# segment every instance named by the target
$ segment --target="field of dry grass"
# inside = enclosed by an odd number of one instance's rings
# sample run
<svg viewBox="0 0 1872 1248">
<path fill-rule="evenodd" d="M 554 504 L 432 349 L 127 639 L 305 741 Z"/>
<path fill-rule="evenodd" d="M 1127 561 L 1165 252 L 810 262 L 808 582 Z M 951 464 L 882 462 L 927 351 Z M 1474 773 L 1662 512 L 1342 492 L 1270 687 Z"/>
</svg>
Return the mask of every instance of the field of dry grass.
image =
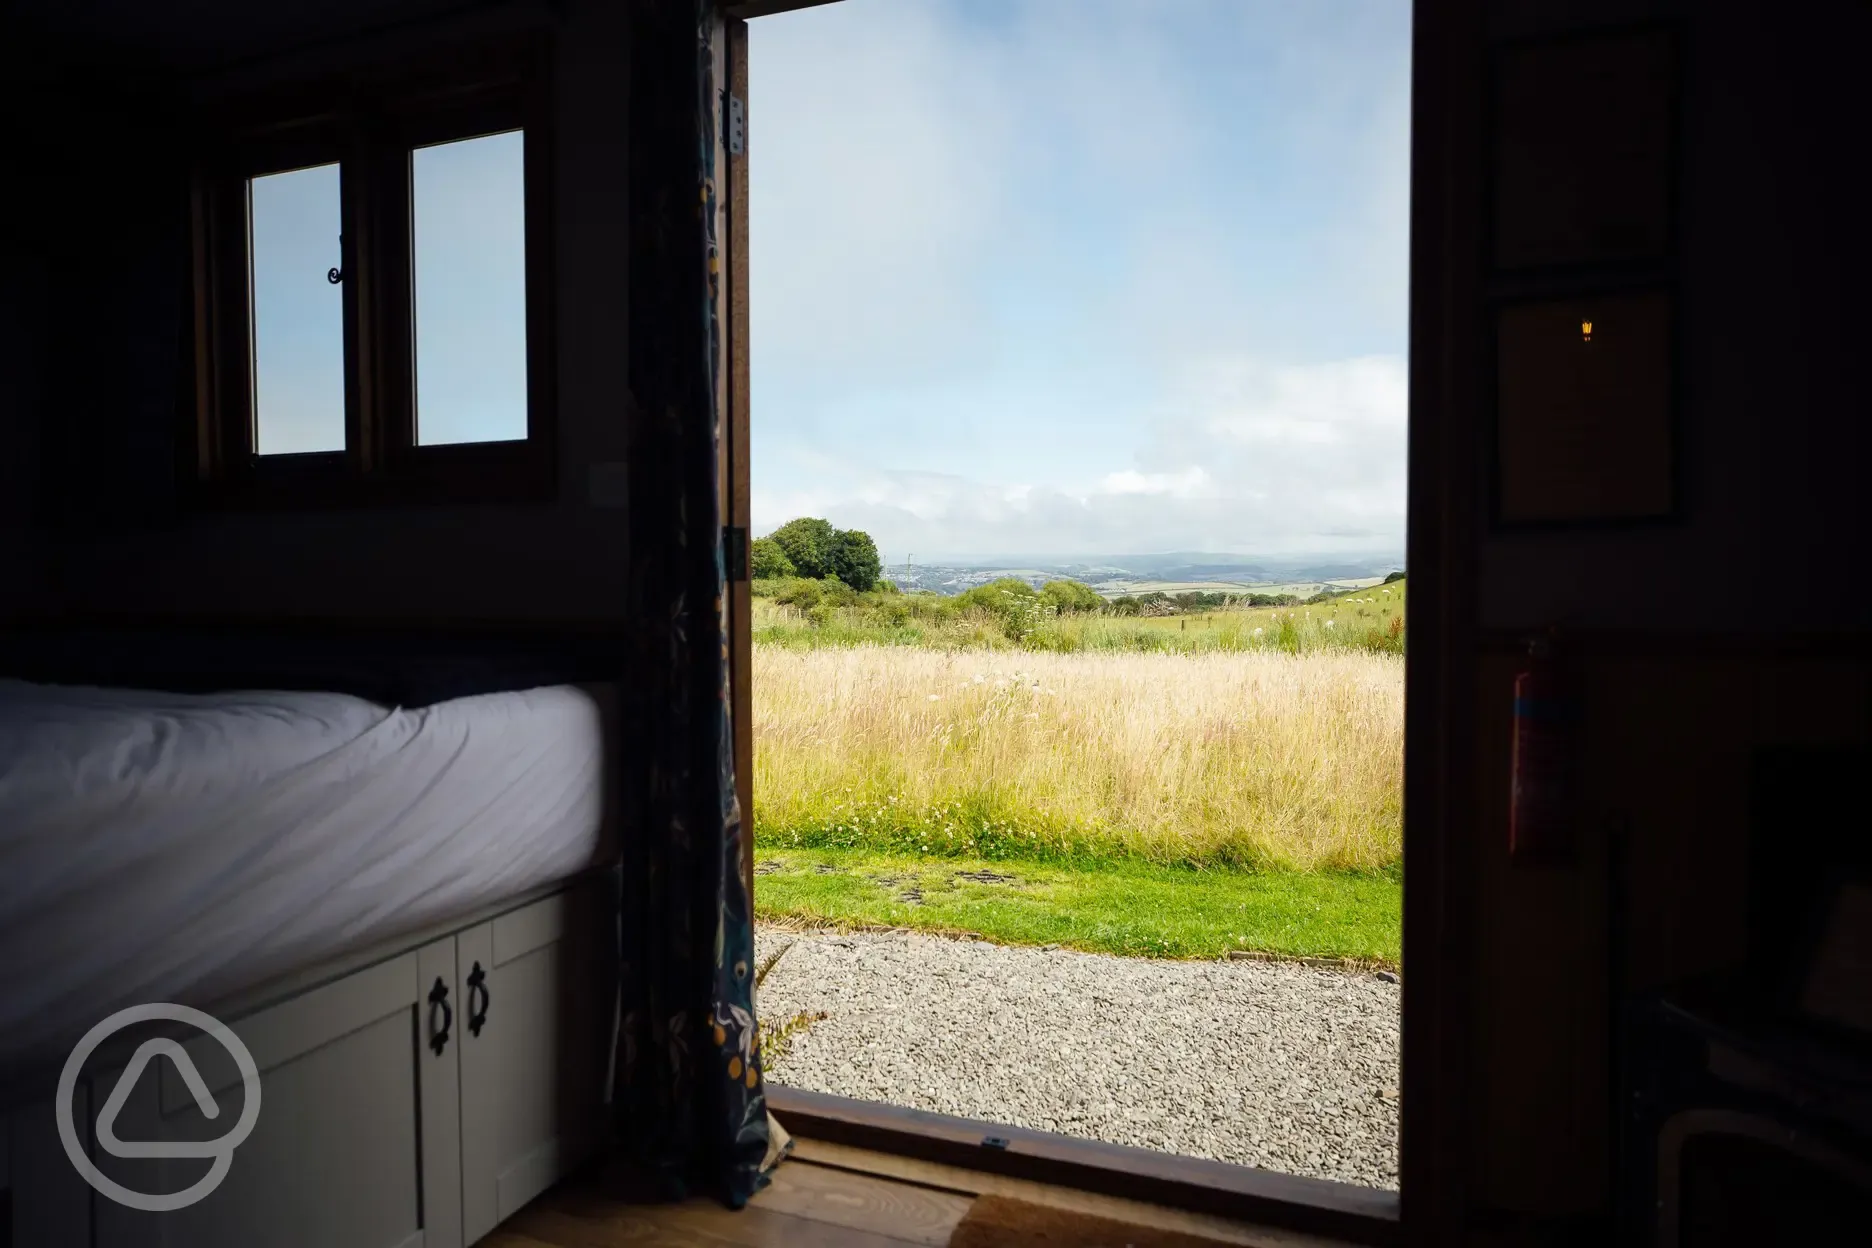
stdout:
<svg viewBox="0 0 1872 1248">
<path fill-rule="evenodd" d="M 1354 650 L 1052 653 L 866 645 L 807 648 L 757 644 L 754 655 L 756 833 L 765 845 L 888 850 L 975 858 L 1136 856 L 1159 862 L 1319 870 L 1392 868 L 1400 859 L 1403 666 L 1400 656 Z"/>
</svg>

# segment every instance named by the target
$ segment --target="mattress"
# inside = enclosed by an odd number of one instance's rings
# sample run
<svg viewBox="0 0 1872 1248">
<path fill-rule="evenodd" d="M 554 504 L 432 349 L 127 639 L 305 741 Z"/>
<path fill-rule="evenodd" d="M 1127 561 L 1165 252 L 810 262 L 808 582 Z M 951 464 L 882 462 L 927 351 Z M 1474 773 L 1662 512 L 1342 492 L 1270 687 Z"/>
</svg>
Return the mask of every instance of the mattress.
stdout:
<svg viewBox="0 0 1872 1248">
<path fill-rule="evenodd" d="M 460 698 L 411 711 L 339 694 L 250 692 L 192 695 L 0 682 L 0 1072 L 42 1061 L 113 1011 L 131 1004 L 168 1001 L 199 1004 L 563 878 L 605 861 L 604 690 L 559 686 Z"/>
</svg>

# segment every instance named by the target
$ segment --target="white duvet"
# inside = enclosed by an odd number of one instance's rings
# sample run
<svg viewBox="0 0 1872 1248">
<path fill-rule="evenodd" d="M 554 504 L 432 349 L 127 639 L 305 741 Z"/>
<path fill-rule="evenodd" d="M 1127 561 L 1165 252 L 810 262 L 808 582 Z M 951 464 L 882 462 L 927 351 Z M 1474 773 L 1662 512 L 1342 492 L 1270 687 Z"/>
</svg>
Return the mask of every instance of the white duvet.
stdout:
<svg viewBox="0 0 1872 1248">
<path fill-rule="evenodd" d="M 47 1059 L 113 1010 L 153 1000 L 203 1004 L 274 976 L 578 872 L 602 859 L 603 737 L 599 702 L 586 690 L 558 687 L 464 698 L 417 710 L 389 709 L 348 695 L 256 692 L 197 696 L 0 682 L 0 1070 Z"/>
</svg>

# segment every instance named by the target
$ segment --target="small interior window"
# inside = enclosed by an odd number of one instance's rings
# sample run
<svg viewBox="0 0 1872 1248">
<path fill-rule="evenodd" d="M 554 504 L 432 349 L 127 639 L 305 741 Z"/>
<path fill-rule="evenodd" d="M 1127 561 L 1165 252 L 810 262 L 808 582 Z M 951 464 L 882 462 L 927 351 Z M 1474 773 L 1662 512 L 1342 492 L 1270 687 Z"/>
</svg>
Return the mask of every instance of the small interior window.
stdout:
<svg viewBox="0 0 1872 1248">
<path fill-rule="evenodd" d="M 528 435 L 524 135 L 516 130 L 416 148 L 411 157 L 416 402 L 415 443 L 420 446 L 524 440 Z"/>
<path fill-rule="evenodd" d="M 263 455 L 343 451 L 346 444 L 344 309 L 341 249 L 342 213 L 340 165 L 333 163 L 255 177 L 248 182 L 254 452 Z"/>
<path fill-rule="evenodd" d="M 543 203 L 552 130 L 544 40 L 519 39 L 433 60 L 393 61 L 358 75 L 298 82 L 290 92 L 220 100 L 200 114 L 190 198 L 193 256 L 192 446 L 184 461 L 190 502 L 209 508 L 313 508 L 542 499 L 555 493 L 555 418 L 550 370 L 552 299 Z"/>
</svg>

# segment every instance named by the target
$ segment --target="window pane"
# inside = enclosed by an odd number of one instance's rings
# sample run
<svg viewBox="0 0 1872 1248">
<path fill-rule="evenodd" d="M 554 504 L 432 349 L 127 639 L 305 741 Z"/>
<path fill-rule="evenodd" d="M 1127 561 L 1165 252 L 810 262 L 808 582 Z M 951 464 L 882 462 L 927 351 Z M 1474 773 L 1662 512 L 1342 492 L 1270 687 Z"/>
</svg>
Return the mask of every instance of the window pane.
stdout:
<svg viewBox="0 0 1872 1248">
<path fill-rule="evenodd" d="M 328 271 L 341 266 L 341 213 L 340 166 L 336 163 L 250 179 L 249 185 L 254 377 L 255 446 L 257 454 L 338 451 L 345 449 L 344 315 L 342 286 L 328 281 Z"/>
<path fill-rule="evenodd" d="M 526 315 L 522 132 L 516 131 L 417 149 L 412 155 L 416 344 L 416 440 L 419 445 L 516 440 L 527 437 Z"/>
</svg>

